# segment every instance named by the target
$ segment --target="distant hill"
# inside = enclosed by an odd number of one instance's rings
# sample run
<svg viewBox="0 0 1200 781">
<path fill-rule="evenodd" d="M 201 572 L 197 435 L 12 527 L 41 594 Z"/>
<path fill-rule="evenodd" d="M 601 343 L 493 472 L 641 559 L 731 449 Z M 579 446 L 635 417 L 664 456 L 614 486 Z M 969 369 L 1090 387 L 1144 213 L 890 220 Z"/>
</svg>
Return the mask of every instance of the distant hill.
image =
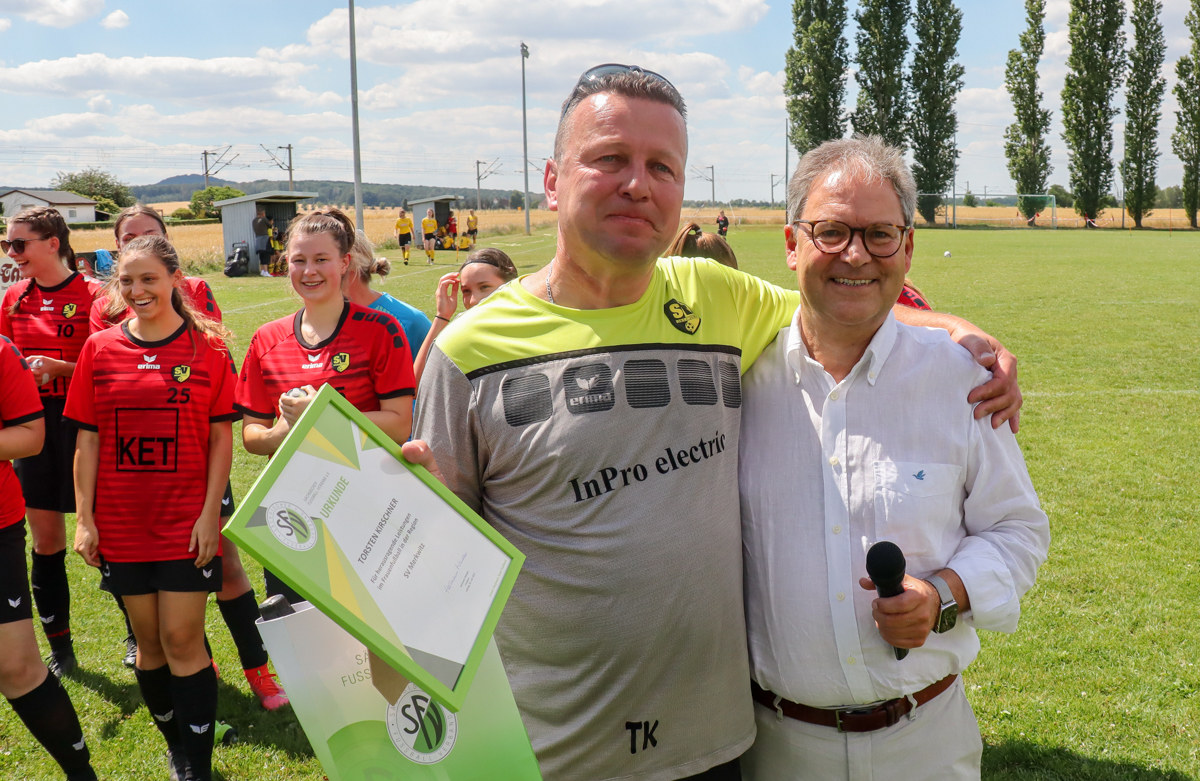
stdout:
<svg viewBox="0 0 1200 781">
<path fill-rule="evenodd" d="M 465 196 L 474 206 L 476 191 L 472 188 L 434 187 L 424 186 L 377 184 L 364 183 L 362 187 L 364 207 L 398 207 L 410 200 L 427 196 L 449 194 Z M 143 203 L 154 203 L 188 201 L 194 192 L 204 187 L 203 175 L 187 174 L 167 178 L 156 184 L 131 186 L 132 193 Z M 352 182 L 320 180 L 297 180 L 294 187 L 296 191 L 318 192 L 319 196 L 315 201 L 325 204 L 352 205 L 354 201 L 354 187 Z M 209 184 L 231 186 L 248 194 L 272 190 L 288 190 L 288 181 L 260 180 L 248 182 L 235 182 L 209 177 Z M 501 199 L 506 206 L 512 190 L 482 189 L 481 193 L 485 206 L 494 199 Z M 541 199 L 542 193 L 531 193 L 531 198 L 535 203 Z"/>
</svg>

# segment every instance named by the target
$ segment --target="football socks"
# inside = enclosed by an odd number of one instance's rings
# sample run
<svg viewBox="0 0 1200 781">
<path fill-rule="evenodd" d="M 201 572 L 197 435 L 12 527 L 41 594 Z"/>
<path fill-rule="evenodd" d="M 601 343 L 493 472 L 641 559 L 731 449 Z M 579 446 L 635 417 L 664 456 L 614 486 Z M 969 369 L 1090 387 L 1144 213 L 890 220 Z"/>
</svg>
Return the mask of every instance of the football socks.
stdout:
<svg viewBox="0 0 1200 781">
<path fill-rule="evenodd" d="M 45 680 L 30 692 L 9 701 L 18 716 L 34 736 L 59 764 L 70 779 L 81 781 L 96 778 L 90 764 L 90 753 L 83 736 L 79 720 L 68 694 L 56 677 L 48 673 Z"/>
<path fill-rule="evenodd" d="M 181 735 L 172 698 L 171 677 L 168 666 L 164 665 L 156 669 L 150 670 L 135 669 L 135 674 L 139 688 L 151 714 L 153 721 L 170 747 L 179 747 L 181 743 Z"/>
<path fill-rule="evenodd" d="M 69 637 L 70 627 L 69 620 L 70 596 L 65 564 L 66 549 L 53 554 L 44 555 L 34 552 L 32 556 L 31 579 L 34 599 L 43 629 L 48 639 L 63 637 Z"/>
<path fill-rule="evenodd" d="M 217 605 L 235 643 L 243 670 L 255 669 L 267 663 L 268 655 L 264 648 L 263 643 L 255 622 L 260 616 L 254 591 L 251 589 L 240 596 L 228 601 L 217 600 Z"/>
<path fill-rule="evenodd" d="M 192 777 L 196 781 L 211 781 L 212 754 L 217 727 L 216 722 L 217 700 L 217 679 L 215 671 L 209 666 L 190 676 L 170 676 L 170 690 L 183 749 L 191 768 Z"/>
</svg>

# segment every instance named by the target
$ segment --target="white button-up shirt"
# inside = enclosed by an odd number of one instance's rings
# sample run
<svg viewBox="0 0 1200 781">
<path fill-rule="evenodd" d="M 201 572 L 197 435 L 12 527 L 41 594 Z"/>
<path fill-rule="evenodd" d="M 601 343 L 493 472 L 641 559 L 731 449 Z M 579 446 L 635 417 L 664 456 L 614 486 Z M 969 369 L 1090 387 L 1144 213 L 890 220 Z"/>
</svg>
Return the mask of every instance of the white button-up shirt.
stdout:
<svg viewBox="0 0 1200 781">
<path fill-rule="evenodd" d="M 764 688 L 786 699 L 818 707 L 866 704 L 910 694 L 968 666 L 980 650 L 976 629 L 1012 632 L 1017 628 L 1021 597 L 1032 585 L 1049 547 L 1049 525 L 1030 480 L 1021 452 L 1007 424 L 993 431 L 989 417 L 976 421 L 966 395 L 990 376 L 942 330 L 903 326 L 890 314 L 853 370 L 839 384 L 810 356 L 801 338 L 798 312 L 791 326 L 784 328 L 744 377 L 739 476 L 742 512 L 748 637 L 753 678 Z M 906 555 L 908 574 L 922 579 L 948 566 L 961 577 L 972 604 L 951 632 L 929 635 L 926 643 L 899 662 L 881 637 L 871 614 L 876 592 L 862 589 L 866 546 L 884 538 L 896 543 Z"/>
</svg>

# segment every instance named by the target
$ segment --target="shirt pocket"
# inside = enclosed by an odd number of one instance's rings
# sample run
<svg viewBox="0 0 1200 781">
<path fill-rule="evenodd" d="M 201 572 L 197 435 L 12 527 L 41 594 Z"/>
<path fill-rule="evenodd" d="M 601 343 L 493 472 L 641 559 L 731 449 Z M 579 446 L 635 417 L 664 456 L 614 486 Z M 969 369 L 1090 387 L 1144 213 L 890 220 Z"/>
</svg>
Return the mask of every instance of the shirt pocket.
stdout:
<svg viewBox="0 0 1200 781">
<path fill-rule="evenodd" d="M 889 540 L 898 545 L 905 554 L 909 575 L 926 574 L 941 568 L 953 553 L 956 543 L 951 544 L 961 520 L 959 483 L 962 469 L 959 465 L 922 462 L 875 461 L 875 504 L 876 538 Z"/>
</svg>

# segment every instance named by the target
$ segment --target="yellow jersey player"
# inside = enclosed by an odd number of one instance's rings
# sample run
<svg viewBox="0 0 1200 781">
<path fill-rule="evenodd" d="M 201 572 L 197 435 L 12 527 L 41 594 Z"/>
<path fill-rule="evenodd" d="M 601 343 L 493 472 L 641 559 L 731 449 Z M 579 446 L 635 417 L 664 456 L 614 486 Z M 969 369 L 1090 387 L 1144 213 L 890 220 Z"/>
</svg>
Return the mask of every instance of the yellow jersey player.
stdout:
<svg viewBox="0 0 1200 781">
<path fill-rule="evenodd" d="M 434 208 L 428 208 L 426 217 L 422 219 L 423 245 L 430 265 L 435 263 L 434 257 L 435 241 L 438 229 L 438 223 L 434 215 Z"/>
<path fill-rule="evenodd" d="M 473 247 L 477 239 L 478 227 L 478 218 L 475 213 L 475 210 L 471 209 L 467 218 L 467 227 L 466 234 L 470 239 L 470 246 Z"/>
<path fill-rule="evenodd" d="M 406 209 L 402 208 L 398 211 L 398 216 L 394 228 L 394 236 L 399 246 L 403 253 L 403 263 L 408 266 L 410 247 L 412 241 L 413 225 L 413 219 L 407 215 Z"/>
</svg>

